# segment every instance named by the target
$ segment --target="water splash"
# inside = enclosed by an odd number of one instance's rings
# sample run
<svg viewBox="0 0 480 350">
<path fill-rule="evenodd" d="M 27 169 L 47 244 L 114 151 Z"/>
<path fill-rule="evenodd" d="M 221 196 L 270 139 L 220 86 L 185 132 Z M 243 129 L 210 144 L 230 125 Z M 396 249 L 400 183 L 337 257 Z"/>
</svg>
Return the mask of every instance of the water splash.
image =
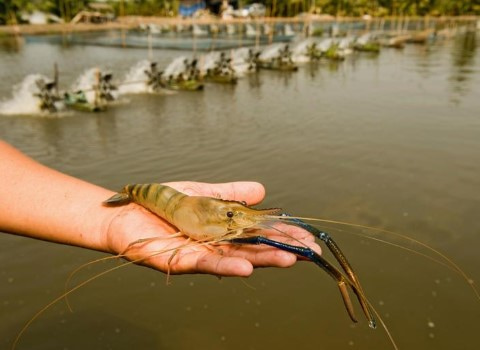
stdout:
<svg viewBox="0 0 480 350">
<path fill-rule="evenodd" d="M 335 41 L 333 39 L 329 38 L 323 40 L 319 43 L 318 47 L 320 51 L 325 52 L 333 45 L 335 44 Z"/>
<path fill-rule="evenodd" d="M 98 85 L 98 75 L 102 73 L 100 69 L 96 67 L 90 68 L 84 71 L 74 83 L 71 88 L 72 91 L 77 91 L 81 90 L 85 92 L 86 99 L 90 103 L 95 103 L 95 86 Z M 115 100 L 118 99 L 118 94 L 119 94 L 118 90 L 109 91 L 113 96 Z"/>
<path fill-rule="evenodd" d="M 261 54 L 259 58 L 266 61 L 270 60 L 278 56 L 281 49 L 284 49 L 285 45 L 286 44 L 280 43 L 278 44 L 273 44 L 265 48 L 263 52 Z"/>
<path fill-rule="evenodd" d="M 214 51 L 213 51 L 201 56 L 199 59 L 199 66 L 200 70 L 203 74 L 207 72 L 208 69 L 213 69 L 218 61 L 220 60 L 220 52 Z"/>
<path fill-rule="evenodd" d="M 231 51 L 232 65 L 237 75 L 238 76 L 242 76 L 250 72 L 251 66 L 249 62 L 250 56 L 251 55 L 250 51 L 251 49 L 244 47 L 234 50 Z"/>
<path fill-rule="evenodd" d="M 39 80 L 49 80 L 45 76 L 38 74 L 32 74 L 27 76 L 26 76 L 22 82 L 14 86 L 13 91 L 13 97 L 9 100 L 0 103 L 0 114 L 9 115 L 17 115 L 40 114 L 42 113 L 40 106 L 40 99 L 34 95 L 39 92 L 39 89 L 36 82 Z"/>
<path fill-rule="evenodd" d="M 95 99 L 95 95 L 94 86 L 98 84 L 98 80 L 97 76 L 99 73 L 99 68 L 90 68 L 85 71 L 77 79 L 72 85 L 71 90 L 76 91 L 83 90 L 85 93 L 86 98 L 89 103 L 94 103 Z"/>
<path fill-rule="evenodd" d="M 312 38 L 308 38 L 308 39 L 303 40 L 296 44 L 292 50 L 292 60 L 297 63 L 304 63 L 310 61 L 310 59 L 308 55 L 308 48 L 312 46 L 314 44 L 318 44 L 316 40 Z"/>
<path fill-rule="evenodd" d="M 338 43 L 338 47 L 340 51 L 341 50 L 344 55 L 349 55 L 353 53 L 353 48 L 355 40 L 355 37 L 353 36 L 346 36 L 348 37 L 341 38 Z"/>
<path fill-rule="evenodd" d="M 356 42 L 361 45 L 364 45 L 371 41 L 373 38 L 373 34 L 371 33 L 366 33 L 357 38 Z"/>
<path fill-rule="evenodd" d="M 166 68 L 164 72 L 164 76 L 168 77 L 169 75 L 176 76 L 184 72 L 186 68 L 185 63 L 185 61 L 188 59 L 184 56 L 180 56 L 173 60 Z"/>
<path fill-rule="evenodd" d="M 119 87 L 119 94 L 128 94 L 143 93 L 152 92 L 150 87 L 148 87 L 146 83 L 149 80 L 145 72 L 150 70 L 150 66 L 151 62 L 147 60 L 142 60 L 130 68 L 125 77 L 125 78 Z"/>
</svg>

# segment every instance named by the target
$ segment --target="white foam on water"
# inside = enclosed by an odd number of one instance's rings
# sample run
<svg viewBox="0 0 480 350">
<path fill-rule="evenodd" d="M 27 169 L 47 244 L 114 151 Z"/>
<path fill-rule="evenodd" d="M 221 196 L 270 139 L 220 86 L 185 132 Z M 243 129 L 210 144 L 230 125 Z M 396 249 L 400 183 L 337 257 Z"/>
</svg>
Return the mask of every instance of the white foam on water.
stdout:
<svg viewBox="0 0 480 350">
<path fill-rule="evenodd" d="M 335 43 L 333 39 L 329 38 L 325 39 L 324 39 L 319 43 L 318 47 L 320 51 L 325 52 Z"/>
<path fill-rule="evenodd" d="M 265 48 L 261 54 L 259 58 L 262 60 L 266 60 L 267 61 L 276 57 L 279 55 L 279 51 L 285 47 L 285 44 L 279 43 L 281 44 L 273 44 Z"/>
<path fill-rule="evenodd" d="M 235 71 L 238 76 L 242 76 L 248 73 L 249 71 L 249 61 L 248 63 L 249 55 L 249 48 L 243 47 L 242 48 L 236 49 L 231 51 L 232 65 Z"/>
<path fill-rule="evenodd" d="M 95 103 L 95 93 L 94 88 L 98 83 L 98 74 L 101 74 L 103 72 L 97 67 L 93 67 L 95 68 L 90 68 L 84 71 L 79 77 L 72 85 L 71 90 L 76 91 L 81 90 L 85 92 L 86 99 L 90 103 Z M 113 97 L 117 100 L 119 93 L 118 89 L 111 92 Z"/>
<path fill-rule="evenodd" d="M 40 108 L 40 99 L 33 94 L 40 92 L 35 81 L 40 80 L 48 81 L 48 78 L 39 74 L 32 74 L 25 77 L 23 81 L 13 87 L 12 99 L 0 102 L 0 114 L 7 115 L 41 114 L 42 112 Z"/>
<path fill-rule="evenodd" d="M 365 45 L 366 44 L 373 39 L 373 37 L 372 33 L 366 33 L 357 38 L 356 42 L 361 45 Z"/>
<path fill-rule="evenodd" d="M 356 37 L 350 36 L 349 37 L 341 38 L 338 43 L 340 49 L 344 50 L 352 48 Z"/>
<path fill-rule="evenodd" d="M 150 71 L 150 66 L 151 62 L 148 60 L 143 60 L 138 62 L 130 68 L 121 84 L 119 85 L 118 90 L 120 94 L 127 94 L 144 93 L 151 92 L 151 89 L 147 85 L 148 77 L 145 73 L 145 71 Z"/>
<path fill-rule="evenodd" d="M 303 40 L 296 44 L 292 50 L 292 60 L 297 63 L 304 63 L 310 61 L 307 50 L 310 46 L 316 43 L 316 40 L 312 38 L 308 38 L 308 39 Z"/>
<path fill-rule="evenodd" d="M 211 69 L 215 67 L 215 63 L 220 60 L 220 52 L 214 51 L 213 51 L 201 56 L 199 59 L 199 66 L 200 70 L 204 75 L 208 69 Z"/>
<path fill-rule="evenodd" d="M 167 77 L 171 75 L 177 75 L 184 72 L 186 67 L 184 62 L 187 58 L 184 56 L 180 56 L 173 60 L 166 68 L 164 72 L 164 76 Z"/>
<path fill-rule="evenodd" d="M 73 91 L 84 90 L 86 98 L 89 103 L 94 103 L 95 99 L 95 94 L 94 87 L 98 82 L 97 74 L 101 71 L 97 68 L 89 68 L 82 73 L 72 85 L 71 90 Z"/>
</svg>

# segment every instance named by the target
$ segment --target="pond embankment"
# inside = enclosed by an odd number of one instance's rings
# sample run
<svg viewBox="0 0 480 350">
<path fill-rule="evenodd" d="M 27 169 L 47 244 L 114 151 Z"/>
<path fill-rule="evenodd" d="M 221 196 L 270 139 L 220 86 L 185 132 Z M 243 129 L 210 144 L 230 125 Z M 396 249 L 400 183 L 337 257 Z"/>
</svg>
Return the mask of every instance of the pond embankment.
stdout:
<svg viewBox="0 0 480 350">
<path fill-rule="evenodd" d="M 153 23 L 159 25 L 175 25 L 179 24 L 186 25 L 198 24 L 203 25 L 211 24 L 270 23 L 297 23 L 320 22 L 354 22 L 363 21 L 372 25 L 366 27 L 379 27 L 372 24 L 377 23 L 384 23 L 385 21 L 402 22 L 414 21 L 419 22 L 423 21 L 426 23 L 439 22 L 462 21 L 475 22 L 479 20 L 478 16 L 436 17 L 388 17 L 364 19 L 356 17 L 335 17 L 327 15 L 322 16 L 300 17 L 266 17 L 255 19 L 245 18 L 238 18 L 226 20 L 213 17 L 209 18 L 187 19 L 168 17 L 138 16 L 130 16 L 118 17 L 114 22 L 98 23 L 74 23 L 32 24 L 6 25 L 0 26 L 0 36 L 17 35 L 36 35 L 75 32 L 104 31 L 118 29 L 131 29 L 143 24 Z"/>
</svg>

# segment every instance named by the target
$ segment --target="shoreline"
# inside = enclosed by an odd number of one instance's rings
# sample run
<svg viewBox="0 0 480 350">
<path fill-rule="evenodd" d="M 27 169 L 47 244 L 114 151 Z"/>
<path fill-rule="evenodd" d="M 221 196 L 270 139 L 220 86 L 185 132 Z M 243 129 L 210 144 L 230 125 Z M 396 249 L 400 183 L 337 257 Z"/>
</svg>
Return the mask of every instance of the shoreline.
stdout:
<svg viewBox="0 0 480 350">
<path fill-rule="evenodd" d="M 179 18 L 156 17 L 134 16 L 127 16 L 123 17 L 119 17 L 116 21 L 98 24 L 88 23 L 79 23 L 75 24 L 67 23 L 41 24 L 0 25 L 0 36 L 37 35 L 78 32 L 86 32 L 116 30 L 123 29 L 127 30 L 135 28 L 141 24 L 174 25 L 178 24 L 187 25 L 197 24 L 202 25 L 214 24 L 219 25 L 235 24 L 292 23 L 307 23 L 314 22 L 318 23 L 339 22 L 356 22 L 375 23 L 388 20 L 395 21 L 424 21 L 425 23 L 440 22 L 476 22 L 480 21 L 480 17 L 476 16 L 431 17 L 386 17 L 366 19 L 358 17 L 335 17 L 331 16 L 311 17 L 300 18 L 296 17 L 266 17 L 255 19 L 242 19 L 238 18 L 226 20 L 218 18 L 185 19 Z"/>
</svg>

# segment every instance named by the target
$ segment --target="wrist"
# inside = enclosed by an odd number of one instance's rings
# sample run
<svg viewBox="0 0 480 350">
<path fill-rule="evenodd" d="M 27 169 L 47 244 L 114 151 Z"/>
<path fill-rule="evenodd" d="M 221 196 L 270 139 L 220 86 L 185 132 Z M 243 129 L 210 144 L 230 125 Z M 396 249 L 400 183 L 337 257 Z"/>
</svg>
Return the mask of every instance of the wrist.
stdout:
<svg viewBox="0 0 480 350">
<path fill-rule="evenodd" d="M 153 215 L 145 209 L 134 203 L 128 203 L 130 204 L 114 207 L 103 206 L 103 210 L 109 213 L 105 217 L 104 223 L 102 224 L 101 239 L 102 250 L 114 254 L 119 254 L 125 251 L 130 243 L 140 238 L 144 238 L 144 233 L 142 233 L 142 227 L 148 216 Z M 154 220 L 159 219 L 155 217 Z"/>
</svg>

